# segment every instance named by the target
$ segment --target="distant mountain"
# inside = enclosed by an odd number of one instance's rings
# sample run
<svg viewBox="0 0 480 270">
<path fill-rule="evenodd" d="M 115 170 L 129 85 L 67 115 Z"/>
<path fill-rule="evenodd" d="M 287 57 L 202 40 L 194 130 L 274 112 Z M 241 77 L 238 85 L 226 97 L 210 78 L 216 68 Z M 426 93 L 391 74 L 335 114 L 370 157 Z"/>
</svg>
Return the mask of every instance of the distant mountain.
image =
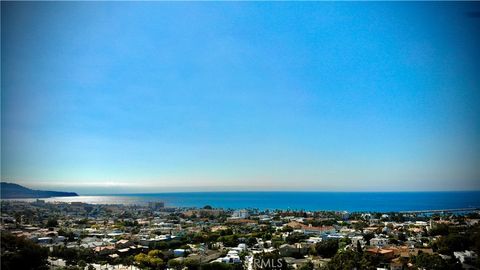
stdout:
<svg viewBox="0 0 480 270">
<path fill-rule="evenodd" d="M 78 196 L 78 194 L 73 192 L 63 192 L 53 191 L 33 190 L 17 184 L 4 182 L 0 182 L 1 199 L 22 198 L 46 198 L 50 197 L 73 196 Z"/>
</svg>

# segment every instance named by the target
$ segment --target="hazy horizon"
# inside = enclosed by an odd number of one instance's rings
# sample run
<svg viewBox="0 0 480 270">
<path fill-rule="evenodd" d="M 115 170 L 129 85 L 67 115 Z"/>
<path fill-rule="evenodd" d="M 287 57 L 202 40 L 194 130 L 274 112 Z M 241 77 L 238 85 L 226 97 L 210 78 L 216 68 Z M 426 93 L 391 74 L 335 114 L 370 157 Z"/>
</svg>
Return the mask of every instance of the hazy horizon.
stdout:
<svg viewBox="0 0 480 270">
<path fill-rule="evenodd" d="M 46 185 L 27 185 L 20 183 L 16 183 L 28 188 L 40 190 L 75 192 L 80 196 L 123 195 L 140 195 L 157 194 L 180 193 L 277 193 L 337 193 L 425 193 L 476 192 L 480 192 L 480 189 L 476 190 L 424 190 L 420 189 L 412 190 L 372 190 L 362 189 L 358 190 L 344 189 L 326 189 L 282 187 L 266 187 L 259 189 L 251 189 L 251 187 L 235 186 L 223 187 L 219 186 L 211 187 L 172 187 L 164 188 L 157 186 L 153 186 L 147 187 L 143 186 L 99 186 L 95 188 L 91 186 L 76 186 L 54 185 L 50 184 Z"/>
<path fill-rule="evenodd" d="M 120 2 L 2 2 L 1 181 L 21 184 L 31 188 L 71 191 L 83 194 L 173 192 L 178 191 L 419 191 L 480 190 L 480 15 L 480 3 L 424 2 L 210 2 L 206 3 Z"/>
</svg>

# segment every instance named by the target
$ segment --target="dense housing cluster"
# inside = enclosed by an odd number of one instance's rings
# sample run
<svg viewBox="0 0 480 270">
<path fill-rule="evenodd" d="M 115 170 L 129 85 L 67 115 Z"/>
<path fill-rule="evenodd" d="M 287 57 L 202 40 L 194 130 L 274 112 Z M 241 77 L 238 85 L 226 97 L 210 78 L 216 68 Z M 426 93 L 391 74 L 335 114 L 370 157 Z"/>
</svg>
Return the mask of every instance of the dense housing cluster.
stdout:
<svg viewBox="0 0 480 270">
<path fill-rule="evenodd" d="M 200 208 L 167 208 L 160 202 L 143 205 L 96 205 L 81 203 L 47 203 L 41 200 L 33 202 L 1 201 L 1 269 L 164 269 L 176 270 L 213 269 L 229 270 L 286 269 L 393 269 L 479 269 L 480 234 L 479 211 L 426 213 L 349 213 L 345 212 L 241 209 L 217 209 L 207 206 Z"/>
</svg>

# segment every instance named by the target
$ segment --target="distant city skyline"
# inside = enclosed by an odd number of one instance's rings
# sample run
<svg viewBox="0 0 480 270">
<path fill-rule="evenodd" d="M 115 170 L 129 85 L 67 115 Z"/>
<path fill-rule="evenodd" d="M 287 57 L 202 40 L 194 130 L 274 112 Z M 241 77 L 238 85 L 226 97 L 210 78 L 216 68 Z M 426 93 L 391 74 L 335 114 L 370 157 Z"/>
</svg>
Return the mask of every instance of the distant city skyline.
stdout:
<svg viewBox="0 0 480 270">
<path fill-rule="evenodd" d="M 84 194 L 107 193 L 195 191 L 315 191 L 419 191 L 480 190 L 480 15 L 480 4 L 475 2 L 357 2 L 6 2 L 2 2 L 1 95 L 1 181 L 17 183 L 33 188 L 72 191 Z"/>
</svg>

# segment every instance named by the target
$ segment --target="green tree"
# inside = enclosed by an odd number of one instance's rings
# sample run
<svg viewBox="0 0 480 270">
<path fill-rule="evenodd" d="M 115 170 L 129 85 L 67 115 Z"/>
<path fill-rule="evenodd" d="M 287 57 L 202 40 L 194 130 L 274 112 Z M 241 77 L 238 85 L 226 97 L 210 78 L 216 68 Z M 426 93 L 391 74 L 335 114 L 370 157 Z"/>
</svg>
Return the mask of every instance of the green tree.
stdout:
<svg viewBox="0 0 480 270">
<path fill-rule="evenodd" d="M 329 270 L 341 270 L 350 269 L 365 270 L 376 269 L 375 264 L 369 256 L 367 256 L 363 253 L 347 250 L 349 251 L 338 252 L 329 262 L 326 268 Z"/>
<path fill-rule="evenodd" d="M 411 259 L 414 265 L 420 269 L 436 269 L 441 270 L 446 269 L 444 270 L 450 269 L 449 265 L 439 256 L 435 254 L 433 254 L 421 253 Z"/>
<path fill-rule="evenodd" d="M 7 232 L 1 232 L 1 265 L 0 269 L 5 270 L 14 270 L 19 269 L 30 270 L 37 270 L 48 269 L 47 263 L 48 251 L 47 249 L 43 248 L 31 241 L 24 238 L 17 237 Z"/>
<path fill-rule="evenodd" d="M 360 253 L 363 252 L 363 249 L 362 249 L 360 241 L 357 241 L 357 244 L 356 251 Z"/>
<path fill-rule="evenodd" d="M 308 262 L 300 266 L 301 267 L 297 269 L 301 270 L 313 270 L 314 268 L 314 266 L 312 262 L 310 261 L 308 261 Z"/>
<path fill-rule="evenodd" d="M 134 261 L 142 268 L 157 269 L 162 269 L 164 264 L 164 263 L 162 259 L 158 257 L 159 255 L 160 254 L 155 251 L 157 250 L 152 250 L 154 251 L 150 251 L 148 255 L 143 253 L 139 253 L 134 257 Z"/>
<path fill-rule="evenodd" d="M 150 257 L 154 257 L 161 258 L 163 257 L 163 255 L 160 250 L 154 249 L 156 250 L 152 250 L 148 252 L 148 256 Z"/>
<path fill-rule="evenodd" d="M 432 236 L 442 235 L 444 236 L 449 234 L 449 226 L 445 224 L 436 224 L 431 230 L 430 228 L 429 234 Z"/>
<path fill-rule="evenodd" d="M 336 240 L 330 240 L 319 242 L 315 245 L 315 249 L 318 255 L 327 258 L 329 258 L 335 255 L 337 252 L 339 248 L 339 245 L 338 240 L 334 239 Z"/>
<path fill-rule="evenodd" d="M 86 266 L 87 265 L 85 261 L 81 260 L 79 260 L 77 264 L 81 269 L 84 269 Z"/>
<path fill-rule="evenodd" d="M 302 240 L 306 239 L 308 237 L 305 234 L 301 233 L 291 233 L 291 234 L 287 236 L 285 240 L 286 240 L 287 243 L 292 244 L 299 242 Z"/>
<path fill-rule="evenodd" d="M 209 263 L 203 264 L 200 266 L 200 270 L 240 270 L 241 268 L 241 266 L 232 265 L 223 263 L 215 262 L 213 263 Z"/>
<path fill-rule="evenodd" d="M 186 258 L 184 261 L 184 266 L 188 268 L 190 270 L 195 270 L 199 268 L 200 267 L 200 263 L 198 259 Z"/>
<path fill-rule="evenodd" d="M 46 227 L 53 228 L 51 227 L 56 227 L 58 226 L 58 222 L 57 219 L 53 218 L 49 218 L 46 224 Z"/>
<path fill-rule="evenodd" d="M 183 268 L 184 265 L 183 262 L 177 259 L 173 259 L 168 261 L 168 267 L 171 268 L 179 270 Z"/>
<path fill-rule="evenodd" d="M 454 251 L 461 251 L 465 250 L 469 248 L 471 244 L 471 241 L 467 236 L 458 234 L 450 234 L 448 235 L 443 237 L 438 240 L 434 245 L 435 248 L 437 248 L 438 253 L 443 254 L 453 254 Z"/>
</svg>

